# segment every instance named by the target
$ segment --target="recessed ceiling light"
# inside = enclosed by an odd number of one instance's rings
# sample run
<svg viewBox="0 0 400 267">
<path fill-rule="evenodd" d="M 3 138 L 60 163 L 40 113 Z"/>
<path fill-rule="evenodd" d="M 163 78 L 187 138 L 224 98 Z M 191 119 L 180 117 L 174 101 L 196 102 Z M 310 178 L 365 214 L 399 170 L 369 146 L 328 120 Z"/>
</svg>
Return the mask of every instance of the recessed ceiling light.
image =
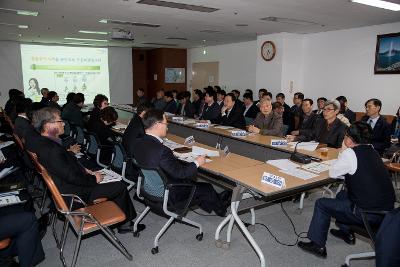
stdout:
<svg viewBox="0 0 400 267">
<path fill-rule="evenodd" d="M 5 26 L 17 27 L 21 29 L 26 29 L 30 27 L 27 25 L 21 25 L 9 23 L 0 22 L 0 25 Z"/>
<path fill-rule="evenodd" d="M 247 24 L 237 24 L 234 26 L 241 27 L 245 27 L 249 25 Z"/>
<path fill-rule="evenodd" d="M 78 45 L 89 46 L 93 46 L 93 44 L 87 43 L 72 42 L 63 42 L 60 44 L 74 45 Z"/>
<path fill-rule="evenodd" d="M 80 30 L 79 29 L 79 33 L 92 34 L 107 35 L 108 33 L 109 32 L 96 31 Z"/>
<path fill-rule="evenodd" d="M 124 25 L 134 26 L 143 27 L 149 27 L 154 28 L 162 26 L 158 24 L 145 23 L 139 22 L 124 21 L 111 19 L 102 19 L 98 21 L 100 22 L 99 23 L 111 24 Z"/>
<path fill-rule="evenodd" d="M 391 1 L 373 0 L 349 0 L 352 2 L 371 6 L 379 8 L 386 9 L 394 11 L 400 11 L 400 4 L 391 2 Z"/>
<path fill-rule="evenodd" d="M 0 13 L 9 13 L 18 15 L 31 16 L 38 16 L 39 13 L 35 11 L 22 10 L 10 9 L 4 8 L 0 8 Z"/>
<path fill-rule="evenodd" d="M 63 39 L 68 40 L 84 41 L 104 42 L 108 42 L 108 40 L 102 39 L 97 39 L 81 38 L 66 37 Z"/>
<path fill-rule="evenodd" d="M 29 28 L 28 25 L 18 25 L 18 28 L 23 29 L 28 29 Z"/>
</svg>

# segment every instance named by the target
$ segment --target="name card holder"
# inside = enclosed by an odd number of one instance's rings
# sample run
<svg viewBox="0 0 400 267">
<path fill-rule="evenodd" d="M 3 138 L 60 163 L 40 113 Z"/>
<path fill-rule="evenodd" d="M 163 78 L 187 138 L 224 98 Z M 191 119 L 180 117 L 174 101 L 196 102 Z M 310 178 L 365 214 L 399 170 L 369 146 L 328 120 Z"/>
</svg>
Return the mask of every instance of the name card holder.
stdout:
<svg viewBox="0 0 400 267">
<path fill-rule="evenodd" d="M 195 127 L 198 128 L 206 129 L 210 127 L 210 124 L 208 123 L 197 123 L 196 122 Z"/>
<path fill-rule="evenodd" d="M 286 139 L 272 139 L 271 142 L 271 146 L 287 146 L 288 143 Z"/>
<path fill-rule="evenodd" d="M 230 152 L 228 145 L 227 147 L 226 145 L 223 151 L 223 153 L 224 157 L 228 156 L 228 155 Z"/>
<path fill-rule="evenodd" d="M 175 116 L 173 118 L 172 116 L 172 121 L 180 123 L 183 123 L 184 119 L 183 117 Z"/>
<path fill-rule="evenodd" d="M 184 142 L 185 145 L 191 145 L 195 143 L 195 141 L 194 136 L 190 136 L 186 138 Z"/>
<path fill-rule="evenodd" d="M 231 136 L 234 137 L 245 137 L 247 136 L 247 132 L 243 130 L 235 130 L 231 131 Z"/>
<path fill-rule="evenodd" d="M 261 182 L 278 188 L 281 189 L 285 187 L 286 186 L 285 182 L 285 178 L 279 176 L 266 172 L 264 172 L 262 176 Z"/>
</svg>

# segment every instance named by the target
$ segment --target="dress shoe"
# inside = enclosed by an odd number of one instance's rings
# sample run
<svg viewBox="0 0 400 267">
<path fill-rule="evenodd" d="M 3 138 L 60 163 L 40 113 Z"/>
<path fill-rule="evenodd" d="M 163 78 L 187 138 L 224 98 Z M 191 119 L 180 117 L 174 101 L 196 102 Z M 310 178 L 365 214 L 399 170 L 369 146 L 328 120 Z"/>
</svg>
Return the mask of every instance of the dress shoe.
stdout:
<svg viewBox="0 0 400 267">
<path fill-rule="evenodd" d="M 214 209 L 215 214 L 220 217 L 226 217 L 227 209 L 225 208 L 221 208 L 223 207 Z"/>
<path fill-rule="evenodd" d="M 354 245 L 356 240 L 354 233 L 347 233 L 339 229 L 331 229 L 330 232 L 332 235 L 343 240 L 348 244 L 350 245 Z"/>
<path fill-rule="evenodd" d="M 321 258 L 326 258 L 327 256 L 327 252 L 325 247 L 321 247 L 312 241 L 308 242 L 304 242 L 300 241 L 299 243 L 298 241 L 298 247 L 302 248 L 301 249 L 314 255 Z"/>
<path fill-rule="evenodd" d="M 134 229 L 133 224 L 133 222 L 129 222 L 128 224 L 125 224 L 118 227 L 118 233 L 120 234 L 133 233 Z M 147 227 L 143 224 L 138 224 L 137 229 L 137 233 L 142 231 Z"/>
</svg>

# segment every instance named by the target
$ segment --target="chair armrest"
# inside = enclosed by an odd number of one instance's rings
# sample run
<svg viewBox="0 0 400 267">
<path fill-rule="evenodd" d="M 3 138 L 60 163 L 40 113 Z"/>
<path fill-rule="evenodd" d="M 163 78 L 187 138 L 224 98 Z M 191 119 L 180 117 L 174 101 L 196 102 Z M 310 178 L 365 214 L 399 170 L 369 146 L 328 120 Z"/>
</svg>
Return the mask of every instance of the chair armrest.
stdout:
<svg viewBox="0 0 400 267">
<path fill-rule="evenodd" d="M 167 188 L 170 192 L 174 190 L 176 188 L 181 188 L 185 187 L 187 188 L 191 188 L 191 190 L 188 198 L 182 210 L 176 213 L 180 216 L 183 217 L 187 212 L 193 199 L 196 188 L 196 185 L 191 184 L 179 183 L 173 183 L 171 184 L 167 184 Z"/>
<path fill-rule="evenodd" d="M 69 209 L 71 210 L 73 206 L 73 203 L 79 203 L 85 206 L 87 206 L 87 204 L 78 196 L 74 194 L 61 194 L 61 196 L 66 197 L 72 198 L 71 199 L 70 205 Z"/>
<path fill-rule="evenodd" d="M 373 232 L 371 225 L 368 221 L 367 214 L 383 215 L 381 216 L 384 217 L 389 211 L 378 210 L 374 211 L 376 210 L 368 211 L 370 210 L 364 210 L 360 208 L 359 209 L 363 223 L 374 245 L 375 243 L 375 236 L 377 234 Z"/>
</svg>

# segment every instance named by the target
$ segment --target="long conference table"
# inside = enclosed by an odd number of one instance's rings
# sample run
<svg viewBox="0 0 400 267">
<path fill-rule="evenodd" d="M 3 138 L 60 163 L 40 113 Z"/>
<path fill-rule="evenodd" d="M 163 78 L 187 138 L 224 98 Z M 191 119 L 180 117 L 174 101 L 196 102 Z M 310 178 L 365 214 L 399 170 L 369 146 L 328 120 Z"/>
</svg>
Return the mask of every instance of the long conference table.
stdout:
<svg viewBox="0 0 400 267">
<path fill-rule="evenodd" d="M 228 248 L 234 223 L 236 223 L 255 251 L 259 258 L 261 267 L 265 267 L 265 256 L 248 229 L 240 218 L 238 212 L 251 210 L 253 216 L 255 207 L 278 200 L 333 183 L 335 179 L 329 178 L 328 171 L 323 171 L 313 178 L 303 179 L 281 172 L 278 168 L 264 161 L 272 159 L 284 159 L 289 158 L 294 149 L 287 146 L 271 146 L 271 140 L 281 138 L 270 136 L 264 136 L 257 134 L 249 135 L 245 137 L 232 137 L 230 131 L 213 127 L 205 129 L 199 129 L 190 124 L 177 123 L 169 119 L 167 139 L 183 145 L 187 136 L 193 136 L 195 140 L 195 145 L 210 150 L 217 150 L 214 144 L 228 145 L 230 153 L 226 154 L 221 149 L 218 157 L 212 157 L 210 161 L 199 167 L 200 177 L 210 180 L 220 185 L 231 187 L 233 191 L 230 208 L 231 212 L 217 227 L 215 235 L 216 246 L 220 247 L 225 244 Z M 261 181 L 264 172 L 285 178 L 285 186 L 280 188 L 269 185 Z M 324 161 L 336 159 L 338 154 L 338 149 L 328 148 L 327 156 L 322 157 L 321 152 L 317 150 L 313 151 L 297 150 L 301 153 L 320 158 Z M 134 112 L 116 107 L 119 117 L 118 123 L 127 125 Z M 226 241 L 220 240 L 220 232 L 228 224 Z M 120 127 L 119 133 L 123 133 L 124 129 Z"/>
</svg>

